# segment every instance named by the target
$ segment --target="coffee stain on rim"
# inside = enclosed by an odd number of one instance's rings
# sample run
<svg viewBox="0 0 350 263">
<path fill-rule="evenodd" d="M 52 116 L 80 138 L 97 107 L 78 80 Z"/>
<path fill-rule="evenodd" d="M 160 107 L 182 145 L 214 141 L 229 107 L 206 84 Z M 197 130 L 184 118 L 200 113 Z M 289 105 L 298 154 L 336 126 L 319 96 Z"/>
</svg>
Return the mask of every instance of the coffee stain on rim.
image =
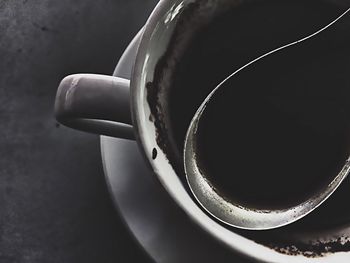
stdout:
<svg viewBox="0 0 350 263">
<path fill-rule="evenodd" d="M 184 170 L 182 160 L 169 138 L 166 134 L 169 134 L 169 130 L 166 117 L 165 116 L 165 110 L 162 103 L 161 95 L 160 95 L 163 89 L 163 83 L 165 80 L 169 70 L 172 71 L 172 66 L 176 61 L 176 57 L 181 55 L 182 51 L 179 51 L 179 46 L 184 47 L 190 40 L 191 32 L 185 37 L 183 37 L 183 33 L 193 19 L 193 13 L 197 12 L 207 1 L 189 3 L 185 8 L 183 8 L 181 15 L 176 23 L 175 28 L 165 52 L 159 59 L 154 70 L 153 82 L 147 82 L 146 85 L 147 97 L 146 97 L 151 113 L 149 119 L 155 126 L 157 144 L 164 154 L 169 163 L 178 175 L 184 175 Z M 182 181 L 184 182 L 184 176 L 179 176 Z M 200 24 L 202 22 L 196 22 Z"/>
<path fill-rule="evenodd" d="M 330 254 L 333 254 L 337 252 L 346 252 L 350 251 L 350 242 L 349 237 L 339 237 L 338 239 L 331 241 L 319 241 L 312 243 L 293 242 L 293 243 L 283 245 L 274 243 L 273 242 L 265 244 L 264 245 L 282 254 L 293 256 L 303 256 L 309 258 L 314 258 L 325 257 Z"/>
</svg>

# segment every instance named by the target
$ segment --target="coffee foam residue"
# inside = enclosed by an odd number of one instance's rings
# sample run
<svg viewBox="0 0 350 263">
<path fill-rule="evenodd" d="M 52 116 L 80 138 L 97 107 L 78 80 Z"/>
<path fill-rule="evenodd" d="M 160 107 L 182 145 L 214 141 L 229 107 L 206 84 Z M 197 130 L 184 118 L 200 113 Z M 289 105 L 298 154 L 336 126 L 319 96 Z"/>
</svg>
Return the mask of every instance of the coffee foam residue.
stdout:
<svg viewBox="0 0 350 263">
<path fill-rule="evenodd" d="M 300 255 L 310 258 L 324 257 L 330 254 L 338 252 L 345 252 L 350 251 L 350 241 L 348 237 L 339 237 L 338 239 L 331 241 L 326 242 L 322 241 L 318 241 L 311 243 L 293 242 L 293 244 L 285 244 L 285 245 L 270 243 L 264 244 L 273 249 L 278 252 L 283 254 L 295 256 Z"/>
<path fill-rule="evenodd" d="M 146 84 L 147 95 L 147 99 L 151 112 L 149 119 L 156 126 L 156 140 L 158 145 L 164 153 L 169 162 L 178 174 L 184 174 L 182 156 L 182 148 L 175 143 L 172 127 L 173 125 L 167 116 L 168 114 L 169 89 L 175 88 L 171 86 L 173 81 L 176 66 L 183 56 L 189 44 L 201 28 L 207 24 L 216 16 L 222 12 L 241 2 L 240 0 L 235 1 L 219 0 L 205 0 L 201 1 L 195 1 L 188 4 L 182 9 L 181 14 L 178 18 L 174 31 L 165 52 L 160 58 L 155 68 L 154 72 L 153 81 Z"/>
<path fill-rule="evenodd" d="M 156 140 L 158 145 L 164 153 L 169 162 L 178 174 L 183 174 L 182 155 L 173 139 L 173 134 L 171 129 L 172 123 L 167 119 L 168 99 L 168 89 L 171 88 L 171 84 L 176 64 L 181 58 L 188 44 L 191 40 L 195 31 L 204 23 L 204 17 L 197 14 L 203 14 L 203 7 L 211 1 L 196 1 L 198 2 L 189 3 L 182 11 L 181 15 L 178 20 L 171 38 L 165 53 L 160 58 L 155 68 L 154 73 L 153 82 L 146 83 L 147 99 L 151 112 L 150 121 L 154 122 L 156 129 Z"/>
</svg>

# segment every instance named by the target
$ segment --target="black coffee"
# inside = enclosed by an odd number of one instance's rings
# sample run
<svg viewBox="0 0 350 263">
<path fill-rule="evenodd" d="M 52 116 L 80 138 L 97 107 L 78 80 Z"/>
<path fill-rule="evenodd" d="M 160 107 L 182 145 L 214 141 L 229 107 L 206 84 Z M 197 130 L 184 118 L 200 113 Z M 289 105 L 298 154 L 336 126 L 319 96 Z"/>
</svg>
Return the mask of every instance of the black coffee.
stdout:
<svg viewBox="0 0 350 263">
<path fill-rule="evenodd" d="M 349 154 L 350 122 L 350 33 L 350 14 L 345 18 L 326 32 L 308 41 L 286 49 L 268 57 L 243 70 L 224 84 L 208 104 L 199 123 L 197 135 L 197 161 L 216 191 L 229 199 L 256 208 L 275 208 L 291 206 L 304 200 L 327 184 L 339 173 Z M 343 24 L 348 21 L 347 26 Z"/>
<path fill-rule="evenodd" d="M 221 95 L 227 99 L 223 105 L 229 108 L 217 108 L 218 102 L 213 102 L 213 112 L 218 111 L 213 127 L 228 126 L 224 129 L 214 129 L 205 136 L 220 139 L 202 145 L 206 154 L 201 158 L 213 160 L 207 164 L 209 170 L 218 169 L 220 173 L 212 173 L 213 184 L 228 197 L 235 199 L 240 198 L 253 205 L 263 205 L 271 199 L 276 199 L 276 205 L 290 201 L 278 199 L 278 192 L 272 196 L 264 196 L 264 192 L 280 189 L 279 194 L 286 189 L 275 180 L 276 176 L 282 181 L 297 185 L 298 177 L 291 177 L 292 172 L 289 168 L 301 167 L 301 156 L 298 165 L 293 165 L 288 159 L 295 155 L 286 151 L 292 145 L 294 153 L 307 155 L 305 151 L 315 144 L 318 148 L 327 149 L 336 148 L 339 152 L 334 152 L 333 159 L 328 159 L 329 153 L 321 159 L 330 162 L 329 170 L 336 169 L 331 173 L 323 173 L 315 183 L 328 180 L 340 169 L 335 162 L 339 161 L 339 167 L 345 157 L 339 158 L 346 150 L 331 145 L 338 143 L 342 147 L 346 147 L 344 134 L 334 141 L 337 133 L 346 132 L 344 116 L 335 114 L 338 108 L 330 107 L 336 102 L 317 100 L 314 104 L 319 105 L 315 113 L 319 118 L 324 112 L 325 121 L 309 116 L 303 129 L 301 119 L 286 121 L 286 118 L 293 118 L 299 114 L 312 113 L 307 102 L 316 96 L 333 96 L 335 100 L 346 100 L 350 95 L 350 90 L 346 84 L 346 67 L 349 60 L 345 46 L 335 47 L 332 52 L 328 51 L 318 58 L 308 57 L 299 62 L 308 51 L 296 54 L 294 62 L 271 62 L 257 69 L 251 68 L 249 74 L 227 84 L 228 93 Z M 274 49 L 303 37 L 314 32 L 338 17 L 346 9 L 332 0 L 263 0 L 241 1 L 221 0 L 216 3 L 228 3 L 210 8 L 215 1 L 209 0 L 195 1 L 184 8 L 176 26 L 167 50 L 157 64 L 153 81 L 148 83 L 148 97 L 158 136 L 158 144 L 167 155 L 170 162 L 186 186 L 182 154 L 186 132 L 193 116 L 200 105 L 213 88 L 231 73 L 250 61 Z M 242 170 L 253 181 L 263 181 L 262 187 L 248 188 L 252 191 L 240 191 L 248 182 L 243 180 L 238 186 L 237 181 Z M 326 141 L 318 144 L 310 127 L 330 127 L 329 134 L 325 137 L 321 131 L 318 138 Z M 272 162 L 263 162 L 276 156 L 283 160 L 273 169 L 276 173 L 270 176 L 265 175 Z M 304 152 L 299 153 L 297 145 L 301 146 L 302 142 L 308 142 L 308 147 L 302 147 Z M 280 150 L 284 157 L 274 152 L 278 150 L 278 140 L 284 143 Z M 303 76 L 304 71 L 308 72 L 313 64 L 317 66 L 312 72 Z M 278 168 L 284 167 L 287 172 L 277 174 Z M 334 78 L 324 72 L 339 73 Z M 276 143 L 272 144 L 273 134 L 277 134 Z M 299 98 L 304 92 L 313 96 Z M 238 141 L 242 143 L 237 148 L 231 147 Z M 207 20 L 206 12 L 213 13 Z M 293 131 L 301 133 L 290 137 Z M 314 169 L 322 170 L 327 164 Z M 346 29 L 342 37 L 348 38 Z M 333 121 L 337 127 L 327 125 Z M 221 154 L 225 148 L 229 154 Z M 256 168 L 261 164 L 265 165 L 260 169 Z M 314 138 L 309 143 L 307 137 Z M 294 59 L 291 54 L 287 59 Z M 221 157 L 212 159 L 213 155 Z M 162 98 L 156 95 L 162 93 Z M 337 115 L 336 120 L 331 115 Z M 216 169 L 216 163 L 221 163 Z M 276 126 L 275 121 L 281 122 Z M 293 140 L 298 141 L 294 146 Z M 309 161 L 306 166 L 311 167 Z"/>
</svg>

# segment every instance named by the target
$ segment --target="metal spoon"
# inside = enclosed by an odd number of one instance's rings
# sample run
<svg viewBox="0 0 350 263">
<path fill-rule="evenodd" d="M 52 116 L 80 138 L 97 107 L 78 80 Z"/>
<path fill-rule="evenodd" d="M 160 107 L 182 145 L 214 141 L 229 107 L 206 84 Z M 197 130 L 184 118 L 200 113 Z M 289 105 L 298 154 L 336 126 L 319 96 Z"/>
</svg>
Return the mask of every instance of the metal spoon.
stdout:
<svg viewBox="0 0 350 263">
<path fill-rule="evenodd" d="M 287 225 L 300 219 L 308 214 L 323 203 L 337 188 L 346 177 L 350 169 L 350 162 L 348 159 L 341 170 L 333 180 L 319 191 L 301 202 L 291 207 L 265 209 L 250 207 L 238 200 L 231 200 L 223 195 L 214 187 L 208 178 L 212 178 L 214 175 L 208 176 L 198 163 L 197 158 L 197 130 L 207 106 L 215 97 L 219 90 L 225 92 L 222 88 L 230 81 L 259 63 L 264 63 L 265 59 L 270 59 L 274 56 L 282 56 L 286 53 L 310 46 L 310 42 L 315 41 L 317 43 L 327 41 L 331 43 L 335 32 L 339 35 L 349 33 L 350 35 L 350 22 L 349 9 L 331 23 L 314 33 L 302 39 L 276 49 L 250 62 L 233 73 L 225 79 L 212 91 L 201 105 L 194 116 L 188 129 L 185 141 L 184 152 L 184 165 L 188 183 L 192 192 L 199 203 L 207 212 L 220 221 L 231 226 L 244 229 L 255 230 L 260 230 L 271 229 Z M 254 183 L 254 179 L 252 179 L 252 184 Z M 231 163 L 234 164 L 234 159 Z"/>
</svg>

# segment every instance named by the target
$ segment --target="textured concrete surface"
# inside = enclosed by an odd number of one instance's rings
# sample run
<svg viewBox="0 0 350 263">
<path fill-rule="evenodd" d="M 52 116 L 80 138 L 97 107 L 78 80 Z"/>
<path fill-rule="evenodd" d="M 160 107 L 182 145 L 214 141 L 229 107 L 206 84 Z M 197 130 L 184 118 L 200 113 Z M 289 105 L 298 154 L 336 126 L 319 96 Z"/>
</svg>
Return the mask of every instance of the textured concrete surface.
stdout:
<svg viewBox="0 0 350 263">
<path fill-rule="evenodd" d="M 74 131 L 57 125 L 53 117 L 53 105 L 56 88 L 61 78 L 68 74 L 81 72 L 104 73 L 111 73 L 121 53 L 133 36 L 142 25 L 155 4 L 156 0 L 24 0 L 0 0 L 0 259 L 1 263 L 30 262 L 148 262 L 147 258 L 126 230 L 120 218 L 115 211 L 108 195 L 101 167 L 98 137 Z"/>
</svg>

